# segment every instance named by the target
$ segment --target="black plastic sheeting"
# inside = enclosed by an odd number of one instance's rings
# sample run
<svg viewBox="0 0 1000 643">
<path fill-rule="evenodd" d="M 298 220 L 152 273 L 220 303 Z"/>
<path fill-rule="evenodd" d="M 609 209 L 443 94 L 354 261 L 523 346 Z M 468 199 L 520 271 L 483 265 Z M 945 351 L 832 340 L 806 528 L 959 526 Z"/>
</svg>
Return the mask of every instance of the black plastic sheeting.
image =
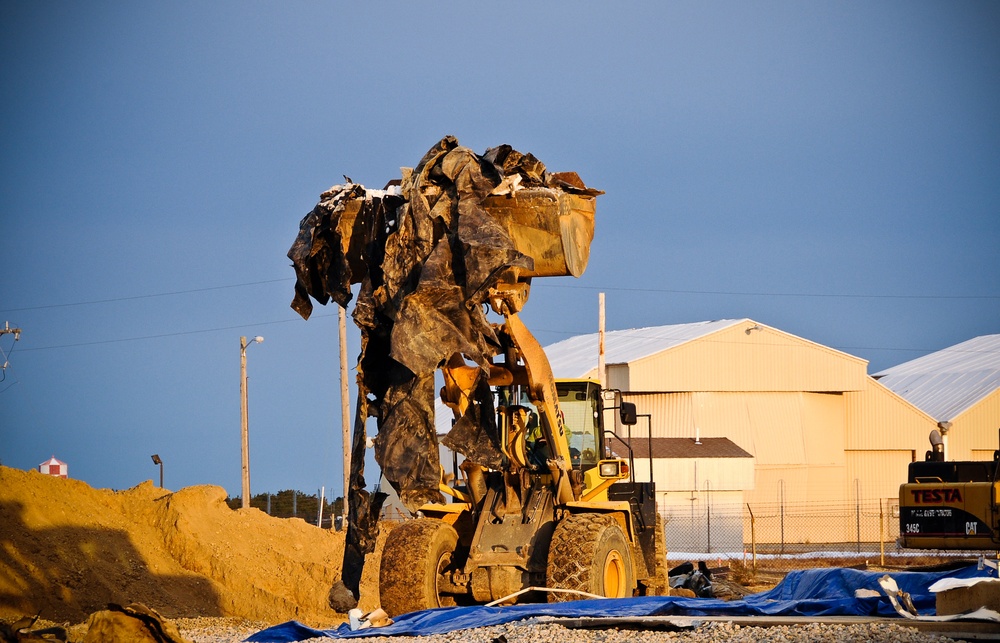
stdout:
<svg viewBox="0 0 1000 643">
<path fill-rule="evenodd" d="M 478 156 L 449 135 L 432 147 L 411 172 L 405 172 L 396 189 L 370 190 L 351 182 L 331 188 L 300 224 L 300 233 L 288 253 L 297 275 L 292 308 L 308 320 L 315 301 L 324 305 L 332 300 L 345 308 L 352 297 L 351 284 L 360 284 L 353 317 L 361 332 L 361 350 L 357 370 L 358 396 L 354 423 L 343 583 L 357 599 L 364 556 L 374 550 L 376 524 L 385 494 L 369 495 L 364 486 L 365 423 L 368 417 L 376 417 L 375 457 L 385 477 L 411 511 L 428 502 L 440 502 L 440 467 L 434 423 L 434 370 L 461 355 L 482 369 L 471 412 L 461 417 L 444 443 L 477 464 L 498 469 L 502 460 L 487 379 L 489 360 L 501 350 L 500 340 L 486 318 L 484 306 L 490 288 L 511 269 L 532 270 L 533 259 L 518 251 L 504 226 L 483 207 L 486 197 L 508 178 L 523 187 L 548 187 L 592 196 L 601 192 L 565 181 L 565 175 L 549 173 L 539 160 L 503 144 Z"/>
</svg>

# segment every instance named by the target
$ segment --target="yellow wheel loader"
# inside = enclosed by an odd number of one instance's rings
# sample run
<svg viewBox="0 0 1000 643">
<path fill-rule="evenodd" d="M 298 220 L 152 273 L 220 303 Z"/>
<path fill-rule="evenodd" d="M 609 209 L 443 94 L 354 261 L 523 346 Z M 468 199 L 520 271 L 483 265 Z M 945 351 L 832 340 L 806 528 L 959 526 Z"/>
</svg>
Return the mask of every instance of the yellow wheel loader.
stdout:
<svg viewBox="0 0 1000 643">
<path fill-rule="evenodd" d="M 554 381 L 555 395 L 547 399 L 524 397 L 526 391 L 543 390 L 524 381 L 497 387 L 497 416 L 505 439 L 506 467 L 489 471 L 466 461 L 461 468 L 460 483 L 440 487 L 454 500 L 446 504 L 426 504 L 419 508 L 418 518 L 403 523 L 389 533 L 381 559 L 379 586 L 382 607 L 391 615 L 435 607 L 500 601 L 564 600 L 666 593 L 666 578 L 663 527 L 656 510 L 653 483 L 632 481 L 633 460 L 613 456 L 610 446 L 629 454 L 627 443 L 603 428 L 604 398 L 596 381 Z M 620 401 L 617 408 L 624 423 L 635 422 L 635 406 Z M 537 440 L 529 440 L 536 417 L 542 434 Z"/>
<path fill-rule="evenodd" d="M 427 152 L 415 168 L 403 168 L 401 178 L 376 191 L 349 181 L 331 188 L 301 223 L 298 237 L 289 252 L 297 277 L 292 308 L 308 319 L 313 300 L 347 305 L 359 283 L 354 314 L 361 338 L 342 586 L 333 587 L 330 603 L 339 609 L 357 600 L 364 558 L 374 550 L 377 518 L 384 497 L 366 492 L 363 474 L 367 419 L 375 418 L 379 430 L 373 441 L 376 461 L 406 507 L 420 517 L 395 527 L 385 543 L 379 576 L 382 607 L 391 615 L 444 605 L 525 600 L 570 600 L 589 595 L 621 597 L 666 590 L 665 551 L 652 483 L 635 483 L 629 445 L 604 425 L 605 403 L 624 427 L 635 424 L 635 407 L 590 381 L 556 381 L 543 349 L 519 318 L 534 278 L 580 276 L 586 267 L 594 231 L 595 198 L 604 192 L 586 186 L 575 172 L 550 173 L 538 159 L 503 144 L 478 155 L 447 136 Z M 464 458 L 455 482 L 446 485 L 435 429 L 434 387 L 443 382 L 439 397 L 454 413 L 454 424 L 442 443 Z"/>
</svg>

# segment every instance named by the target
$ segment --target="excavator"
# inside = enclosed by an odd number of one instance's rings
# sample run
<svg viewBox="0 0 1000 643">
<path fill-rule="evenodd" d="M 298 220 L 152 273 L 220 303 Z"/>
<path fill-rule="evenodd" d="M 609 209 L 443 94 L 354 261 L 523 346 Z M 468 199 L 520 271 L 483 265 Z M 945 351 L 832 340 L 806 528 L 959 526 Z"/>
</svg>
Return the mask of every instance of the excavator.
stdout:
<svg viewBox="0 0 1000 643">
<path fill-rule="evenodd" d="M 456 605 L 626 596 L 668 593 L 663 526 L 656 510 L 654 483 L 635 481 L 630 444 L 604 423 L 606 412 L 618 427 L 636 424 L 636 407 L 591 380 L 556 380 L 544 350 L 520 318 L 534 279 L 581 275 L 588 262 L 598 190 L 587 187 L 574 172 L 551 173 L 534 157 L 501 145 L 479 156 L 446 136 L 418 164 L 382 190 L 370 190 L 352 182 L 332 187 L 301 223 L 299 235 L 289 254 L 298 275 L 292 308 L 308 319 L 312 299 L 347 304 L 353 284 L 360 284 L 354 317 L 362 333 L 343 585 L 357 598 L 360 561 L 374 550 L 375 518 L 382 500 L 364 491 L 363 466 L 365 421 L 376 418 L 375 455 L 385 477 L 416 517 L 393 527 L 385 542 L 379 572 L 380 605 L 391 616 L 423 609 Z M 437 395 L 454 416 L 452 429 L 441 442 L 462 457 L 461 467 L 448 476 L 441 465 L 434 426 L 433 388 L 443 382 Z"/>
<path fill-rule="evenodd" d="M 937 429 L 930 432 L 931 449 L 926 452 L 924 460 L 908 464 L 908 481 L 900 486 L 899 495 L 900 545 L 905 548 L 924 549 L 997 551 L 1000 547 L 1000 450 L 994 451 L 993 460 L 975 461 L 945 461 L 944 440 Z"/>
</svg>

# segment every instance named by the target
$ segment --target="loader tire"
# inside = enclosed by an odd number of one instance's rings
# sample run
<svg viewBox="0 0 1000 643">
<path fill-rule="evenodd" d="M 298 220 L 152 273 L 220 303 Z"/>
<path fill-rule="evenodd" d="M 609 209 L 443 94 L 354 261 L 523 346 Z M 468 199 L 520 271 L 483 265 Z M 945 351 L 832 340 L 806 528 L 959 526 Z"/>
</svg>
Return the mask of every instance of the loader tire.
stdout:
<svg viewBox="0 0 1000 643">
<path fill-rule="evenodd" d="M 636 584 L 630 545 L 618 523 L 610 514 L 582 513 L 568 516 L 558 523 L 552 536 L 547 563 L 547 586 L 551 588 L 575 590 L 610 598 L 632 597 Z M 549 602 L 558 602 L 583 599 L 583 595 L 560 592 L 549 592 Z"/>
<path fill-rule="evenodd" d="M 392 617 L 419 610 L 455 605 L 454 599 L 447 595 L 442 596 L 439 590 L 439 576 L 451 563 L 458 539 L 455 529 L 439 519 L 420 518 L 402 524 L 391 531 L 385 543 L 380 565 L 379 584 L 381 607 Z"/>
</svg>

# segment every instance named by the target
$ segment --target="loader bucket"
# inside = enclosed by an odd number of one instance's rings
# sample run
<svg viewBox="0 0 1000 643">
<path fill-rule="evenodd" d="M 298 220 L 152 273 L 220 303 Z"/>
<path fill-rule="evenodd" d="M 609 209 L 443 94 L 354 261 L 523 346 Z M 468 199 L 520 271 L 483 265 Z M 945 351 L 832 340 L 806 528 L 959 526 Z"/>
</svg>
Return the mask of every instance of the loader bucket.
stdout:
<svg viewBox="0 0 1000 643">
<path fill-rule="evenodd" d="M 517 250 L 534 259 L 534 269 L 520 271 L 521 276 L 532 277 L 569 276 L 580 277 L 587 266 L 594 231 L 595 197 L 582 196 L 548 188 L 529 188 L 518 191 L 514 196 L 489 196 L 483 207 L 508 230 Z"/>
<path fill-rule="evenodd" d="M 486 198 L 482 206 L 509 234 L 516 250 L 533 259 L 535 266 L 531 270 L 520 269 L 519 276 L 526 277 L 581 276 L 585 270 L 589 259 L 590 247 L 594 234 L 595 196 L 568 193 L 561 190 L 544 187 L 523 188 L 512 195 L 493 195 Z M 336 227 L 347 246 L 344 250 L 351 269 L 351 283 L 361 283 L 366 270 L 362 258 L 366 242 L 368 221 L 358 225 L 357 219 L 366 201 L 373 204 L 373 197 L 357 197 L 346 201 Z M 403 203 L 402 198 L 392 195 L 374 197 L 383 201 L 383 205 L 393 209 Z"/>
</svg>

